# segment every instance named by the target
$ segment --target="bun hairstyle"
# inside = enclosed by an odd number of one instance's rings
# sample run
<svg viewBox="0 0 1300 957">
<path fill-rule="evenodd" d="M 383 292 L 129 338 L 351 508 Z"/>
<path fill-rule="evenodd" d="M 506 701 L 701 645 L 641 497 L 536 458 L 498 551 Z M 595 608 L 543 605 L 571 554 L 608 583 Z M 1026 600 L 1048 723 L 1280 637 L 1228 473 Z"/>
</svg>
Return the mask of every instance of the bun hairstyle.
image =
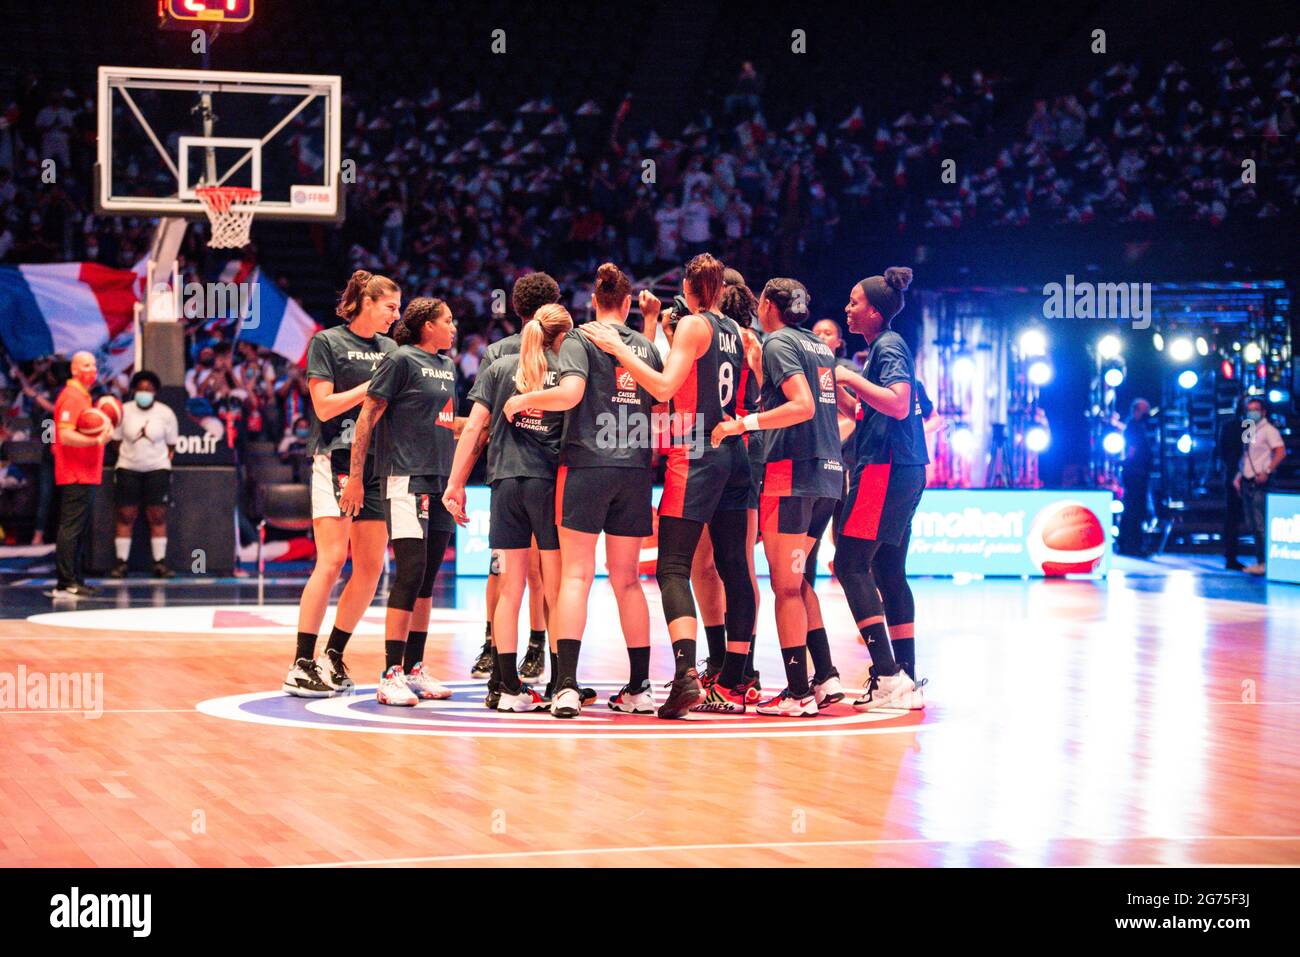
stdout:
<svg viewBox="0 0 1300 957">
<path fill-rule="evenodd" d="M 553 348 L 554 344 L 574 327 L 570 313 L 564 307 L 557 304 L 547 304 L 538 309 L 531 320 L 524 325 L 521 335 L 519 360 L 515 375 L 515 386 L 520 393 L 532 392 L 544 388 L 547 369 L 545 350 Z"/>
<path fill-rule="evenodd" d="M 690 290 L 700 302 L 702 308 L 710 308 L 716 303 L 723 286 L 724 266 L 721 262 L 708 253 L 703 253 L 692 258 L 686 267 L 685 282 Z"/>
<path fill-rule="evenodd" d="M 768 281 L 763 290 L 762 296 L 778 308 L 784 325 L 807 326 L 810 315 L 810 296 L 805 286 L 797 280 L 789 278 L 776 278 Z"/>
<path fill-rule="evenodd" d="M 617 266 L 607 261 L 598 268 L 595 281 L 594 294 L 598 308 L 609 310 L 621 309 L 624 299 L 631 294 L 631 284 L 629 279 Z"/>
<path fill-rule="evenodd" d="M 559 302 L 561 294 L 558 284 L 550 275 L 544 272 L 532 272 L 519 277 L 512 288 L 511 298 L 512 306 L 518 317 L 526 322 L 532 318 L 538 309 L 545 305 Z"/>
<path fill-rule="evenodd" d="M 443 310 L 449 308 L 443 300 L 430 297 L 418 297 L 410 301 L 401 319 L 393 325 L 392 336 L 398 345 L 407 345 L 418 344 L 423 336 L 423 327 L 437 319 Z"/>
<path fill-rule="evenodd" d="M 720 311 L 725 315 L 733 320 L 742 328 L 748 328 L 752 327 L 757 308 L 757 299 L 747 285 L 741 284 L 726 285 L 723 290 L 720 302 Z"/>
<path fill-rule="evenodd" d="M 730 267 L 725 267 L 723 274 L 723 280 L 724 286 L 729 286 L 746 285 L 745 280 L 742 274 L 737 270 Z"/>
<path fill-rule="evenodd" d="M 400 287 L 390 279 L 381 275 L 376 275 L 359 268 L 352 275 L 340 296 L 336 309 L 336 315 L 349 323 L 356 318 L 362 307 L 364 298 L 375 300 L 391 294 L 400 293 Z"/>
<path fill-rule="evenodd" d="M 906 267 L 888 267 L 882 276 L 874 276 L 861 280 L 858 284 L 864 295 L 875 309 L 881 314 L 887 325 L 901 311 L 905 303 L 904 293 L 909 287 L 913 278 L 913 271 Z"/>
</svg>

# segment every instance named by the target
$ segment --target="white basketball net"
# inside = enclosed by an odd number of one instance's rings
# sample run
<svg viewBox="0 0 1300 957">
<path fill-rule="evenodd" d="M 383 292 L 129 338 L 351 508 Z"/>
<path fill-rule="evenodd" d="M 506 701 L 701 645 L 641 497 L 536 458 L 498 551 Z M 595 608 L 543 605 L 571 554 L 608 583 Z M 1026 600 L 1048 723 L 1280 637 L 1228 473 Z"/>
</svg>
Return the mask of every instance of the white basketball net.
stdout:
<svg viewBox="0 0 1300 957">
<path fill-rule="evenodd" d="M 259 191 L 242 187 L 199 187 L 194 191 L 205 207 L 211 228 L 211 236 L 207 244 L 212 248 L 241 248 L 249 244 L 251 225 L 256 208 L 256 204 L 261 195 Z"/>
</svg>

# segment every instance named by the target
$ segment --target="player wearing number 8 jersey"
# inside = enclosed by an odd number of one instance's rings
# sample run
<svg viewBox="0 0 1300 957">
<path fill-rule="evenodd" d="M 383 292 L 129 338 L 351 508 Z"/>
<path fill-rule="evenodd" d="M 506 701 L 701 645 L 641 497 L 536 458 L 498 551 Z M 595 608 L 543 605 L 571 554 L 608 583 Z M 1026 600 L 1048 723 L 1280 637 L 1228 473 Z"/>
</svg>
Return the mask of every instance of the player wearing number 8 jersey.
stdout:
<svg viewBox="0 0 1300 957">
<path fill-rule="evenodd" d="M 705 252 L 687 263 L 682 292 L 690 312 L 677 322 L 672 347 L 661 371 L 640 360 L 609 330 L 583 327 L 584 335 L 616 359 L 638 382 L 659 400 L 671 400 L 671 436 L 666 479 L 660 506 L 656 571 L 675 660 L 675 676 L 668 698 L 658 711 L 660 718 L 680 718 L 696 705 L 708 710 L 739 713 L 745 710 L 743 678 L 755 612 L 754 597 L 745 550 L 750 471 L 744 443 L 738 435 L 713 446 L 707 440 L 716 425 L 734 416 L 738 382 L 746 365 L 738 326 L 717 310 L 723 287 L 721 262 Z M 712 539 L 715 563 L 725 588 L 727 633 L 739 640 L 729 643 L 721 677 L 704 702 L 695 666 L 697 619 L 690 575 L 694 554 L 706 522 Z M 658 299 L 643 291 L 640 302 L 648 324 L 658 316 Z"/>
</svg>

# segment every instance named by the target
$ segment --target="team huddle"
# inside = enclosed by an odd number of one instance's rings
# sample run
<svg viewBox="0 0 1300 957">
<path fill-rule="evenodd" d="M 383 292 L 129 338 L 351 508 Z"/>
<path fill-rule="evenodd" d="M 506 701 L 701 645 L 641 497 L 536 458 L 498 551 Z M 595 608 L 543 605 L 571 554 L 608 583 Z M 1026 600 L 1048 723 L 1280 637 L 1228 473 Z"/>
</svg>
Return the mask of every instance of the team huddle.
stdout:
<svg viewBox="0 0 1300 957">
<path fill-rule="evenodd" d="M 812 716 L 845 698 L 816 591 L 817 546 L 829 526 L 836 544 L 834 568 L 872 662 L 855 709 L 923 708 L 922 684 L 915 681 L 914 605 L 904 568 L 911 522 L 925 483 L 926 452 L 912 353 L 890 323 L 902 308 L 912 271 L 894 267 L 854 285 L 844 312 L 849 329 L 870 345 L 864 370 L 836 356 L 837 327 L 809 330 L 809 294 L 796 279 L 772 278 L 756 297 L 739 274 L 705 252 L 687 263 L 681 293 L 667 306 L 647 290 L 637 296 L 647 335 L 660 323 L 669 346 L 665 354 L 626 323 L 633 303 L 631 280 L 611 262 L 598 268 L 592 299 L 595 319 L 576 328 L 554 279 L 540 271 L 519 277 L 510 297 L 522 331 L 493 343 L 483 355 L 464 418 L 456 414 L 455 319 L 443 301 L 420 296 L 401 308 L 401 290 L 390 279 L 357 270 L 336 310 L 345 324 L 316 333 L 306 359 L 311 404 L 312 514 L 318 561 L 302 593 L 295 661 L 282 686 L 292 696 L 323 697 L 354 691 L 343 651 L 375 593 L 390 540 L 395 561 L 385 620 L 385 666 L 376 694 L 380 704 L 402 707 L 453 695 L 423 664 L 435 579 L 457 523 L 466 524 L 466 482 L 484 449 L 491 492 L 486 640 L 470 674 L 487 680 L 487 708 L 574 718 L 598 696 L 577 679 L 599 536 L 605 534 L 605 563 L 628 654 L 629 680 L 607 703 L 613 711 L 672 719 L 704 713 Z M 785 690 L 765 696 L 753 661 L 759 593 L 753 557 L 760 539 L 766 556 L 785 677 Z M 638 569 L 644 539 L 657 534 L 656 574 L 675 672 L 665 698 L 657 700 L 650 679 L 650 616 Z M 316 656 L 317 635 L 350 549 L 352 566 L 324 652 Z M 523 661 L 519 660 L 519 619 L 526 590 L 533 622 Z M 652 485 L 660 456 L 665 467 L 656 525 Z M 696 641 L 702 620 L 708 659 L 696 662 Z M 527 683 L 540 678 L 550 658 L 544 692 Z"/>
</svg>

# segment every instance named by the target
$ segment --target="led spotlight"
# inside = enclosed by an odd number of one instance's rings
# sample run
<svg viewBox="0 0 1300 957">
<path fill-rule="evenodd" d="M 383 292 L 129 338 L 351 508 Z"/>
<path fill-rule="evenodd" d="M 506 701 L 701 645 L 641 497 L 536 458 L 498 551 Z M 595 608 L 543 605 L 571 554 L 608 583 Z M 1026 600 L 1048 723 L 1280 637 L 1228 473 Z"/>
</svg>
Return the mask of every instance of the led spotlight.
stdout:
<svg viewBox="0 0 1300 957">
<path fill-rule="evenodd" d="M 1209 351 L 1208 341 L 1202 336 L 1198 336 L 1195 341 L 1196 352 L 1201 356 L 1207 356 Z"/>
<path fill-rule="evenodd" d="M 1185 362 L 1189 360 L 1194 353 L 1194 346 L 1191 339 L 1183 337 L 1173 340 L 1169 345 L 1169 353 L 1172 359 L 1178 362 Z"/>
<path fill-rule="evenodd" d="M 1119 514 L 1123 512 L 1124 508 L 1123 502 L 1119 499 L 1113 499 L 1111 503 L 1111 510 L 1112 514 Z"/>
<path fill-rule="evenodd" d="M 1104 373 L 1104 381 L 1107 386 L 1111 388 L 1118 388 L 1123 382 L 1125 377 L 1123 370 L 1117 367 L 1112 367 Z"/>
<path fill-rule="evenodd" d="M 1270 403 L 1276 405 L 1284 402 L 1287 397 L 1287 393 L 1278 389 L 1271 389 L 1268 393 L 1268 399 Z"/>
<path fill-rule="evenodd" d="M 1152 341 L 1154 346 L 1157 351 L 1163 351 L 1165 345 L 1163 336 L 1158 332 L 1153 335 Z"/>
<path fill-rule="evenodd" d="M 1184 433 L 1178 440 L 1176 444 L 1177 449 L 1180 453 L 1185 455 L 1190 453 L 1194 442 L 1189 434 Z"/>
<path fill-rule="evenodd" d="M 1119 337 L 1112 335 L 1106 335 L 1099 340 L 1097 346 L 1098 355 L 1103 359 L 1114 359 L 1120 354 L 1122 346 Z"/>
<path fill-rule="evenodd" d="M 1244 358 L 1247 363 L 1256 363 L 1260 361 L 1263 352 L 1257 342 L 1252 341 L 1247 343 L 1243 349 L 1243 354 Z"/>
<path fill-rule="evenodd" d="M 959 383 L 965 383 L 969 382 L 973 379 L 975 372 L 975 363 L 972 357 L 965 354 L 957 356 L 954 361 L 951 369 L 954 380 Z"/>
<path fill-rule="evenodd" d="M 1121 455 L 1125 449 L 1125 444 L 1123 434 L 1117 431 L 1109 431 L 1103 438 L 1103 448 L 1106 453 L 1110 455 Z"/>
<path fill-rule="evenodd" d="M 1045 334 L 1039 328 L 1029 328 L 1022 333 L 1019 340 L 1019 347 L 1021 355 L 1026 358 L 1040 357 L 1046 354 L 1047 344 Z"/>
<path fill-rule="evenodd" d="M 1043 386 L 1052 380 L 1052 368 L 1050 364 L 1043 360 L 1037 360 L 1030 365 L 1027 373 L 1029 381 L 1036 386 Z"/>
<path fill-rule="evenodd" d="M 1031 452 L 1040 453 L 1044 451 L 1050 444 L 1050 436 L 1047 430 L 1039 426 L 1034 426 L 1027 431 L 1025 437 L 1025 442 L 1026 446 Z"/>
<path fill-rule="evenodd" d="M 1187 369 L 1180 373 L 1177 380 L 1180 387 L 1186 390 L 1192 389 L 1197 385 L 1199 378 L 1196 372 L 1190 369 Z"/>
<path fill-rule="evenodd" d="M 951 446 L 956 453 L 963 456 L 969 456 L 975 449 L 975 437 L 973 432 L 966 424 L 955 427 L 951 436 Z"/>
</svg>

